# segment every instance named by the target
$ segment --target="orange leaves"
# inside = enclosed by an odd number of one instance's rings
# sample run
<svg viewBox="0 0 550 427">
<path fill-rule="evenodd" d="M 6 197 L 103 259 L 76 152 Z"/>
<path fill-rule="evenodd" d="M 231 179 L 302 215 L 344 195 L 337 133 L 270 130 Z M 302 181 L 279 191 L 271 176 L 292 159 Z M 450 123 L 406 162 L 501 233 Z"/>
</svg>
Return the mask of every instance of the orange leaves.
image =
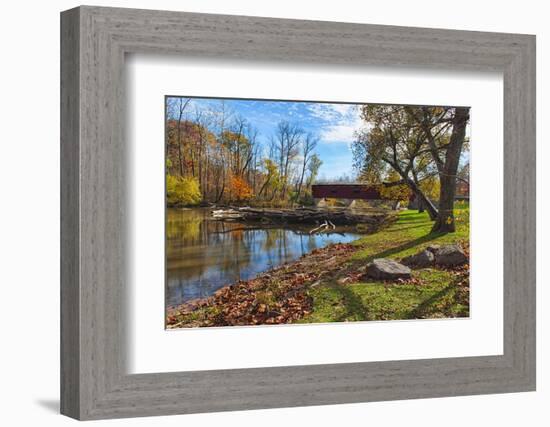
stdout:
<svg viewBox="0 0 550 427">
<path fill-rule="evenodd" d="M 253 196 L 253 192 L 251 188 L 247 182 L 241 177 L 233 176 L 229 182 L 229 191 L 231 195 L 231 198 L 237 201 L 244 201 L 248 200 Z"/>
<path fill-rule="evenodd" d="M 219 289 L 211 297 L 186 303 L 182 306 L 170 309 L 167 315 L 168 327 L 250 325 L 292 323 L 313 312 L 313 301 L 308 291 L 312 286 L 316 286 L 320 280 L 329 279 L 335 274 L 339 274 L 343 264 L 357 248 L 349 244 L 334 244 L 327 247 L 315 250 L 305 257 L 292 263 L 284 264 L 247 281 L 239 281 L 232 285 Z"/>
<path fill-rule="evenodd" d="M 312 301 L 303 291 L 297 293 L 290 291 L 283 285 L 282 295 L 278 297 L 270 290 L 262 286 L 260 290 L 253 289 L 259 285 L 252 280 L 223 288 L 210 298 L 212 305 L 222 307 L 221 312 L 205 320 L 207 324 L 219 326 L 238 325 L 275 324 L 289 323 L 302 317 L 311 311 Z"/>
</svg>

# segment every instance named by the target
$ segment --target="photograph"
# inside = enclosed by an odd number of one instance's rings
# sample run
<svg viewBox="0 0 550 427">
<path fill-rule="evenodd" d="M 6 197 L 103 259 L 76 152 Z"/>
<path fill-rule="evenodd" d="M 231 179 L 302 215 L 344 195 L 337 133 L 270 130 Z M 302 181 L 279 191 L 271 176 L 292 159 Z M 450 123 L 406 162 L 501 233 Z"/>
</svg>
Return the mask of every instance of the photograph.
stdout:
<svg viewBox="0 0 550 427">
<path fill-rule="evenodd" d="M 462 106 L 431 106 L 197 97 L 165 96 L 165 271 L 166 329 L 213 327 L 449 318 L 469 318 L 469 228 L 470 108 Z"/>
</svg>

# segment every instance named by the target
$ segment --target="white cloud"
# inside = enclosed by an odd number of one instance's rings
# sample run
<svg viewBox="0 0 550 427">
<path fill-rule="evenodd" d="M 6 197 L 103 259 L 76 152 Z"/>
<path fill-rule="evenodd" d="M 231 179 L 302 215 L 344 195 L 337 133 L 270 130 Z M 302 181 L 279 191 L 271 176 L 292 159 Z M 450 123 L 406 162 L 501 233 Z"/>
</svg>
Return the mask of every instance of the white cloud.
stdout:
<svg viewBox="0 0 550 427">
<path fill-rule="evenodd" d="M 359 109 L 357 105 L 349 104 L 311 104 L 309 108 L 313 115 L 324 122 L 319 132 L 320 136 L 322 142 L 331 143 L 344 143 L 349 144 L 355 139 L 354 134 L 356 130 L 360 129 L 363 124 L 359 114 Z"/>
<path fill-rule="evenodd" d="M 343 116 L 348 116 L 355 113 L 358 110 L 357 105 L 351 104 L 330 104 L 333 110 L 337 112 Z"/>
<path fill-rule="evenodd" d="M 340 124 L 338 125 L 330 126 L 322 130 L 321 135 L 321 140 L 325 142 L 342 142 L 349 143 L 353 141 L 355 137 L 354 133 L 359 128 L 354 124 Z"/>
</svg>

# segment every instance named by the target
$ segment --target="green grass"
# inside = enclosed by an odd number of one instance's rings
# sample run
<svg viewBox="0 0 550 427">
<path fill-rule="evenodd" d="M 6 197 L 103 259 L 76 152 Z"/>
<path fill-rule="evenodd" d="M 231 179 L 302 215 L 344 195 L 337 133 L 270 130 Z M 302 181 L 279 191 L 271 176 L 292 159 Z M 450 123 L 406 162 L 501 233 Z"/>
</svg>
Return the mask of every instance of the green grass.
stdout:
<svg viewBox="0 0 550 427">
<path fill-rule="evenodd" d="M 313 299 L 313 312 L 301 319 L 300 323 L 429 318 L 456 317 L 469 317 L 469 294 L 467 278 L 465 283 L 465 274 L 460 275 L 453 271 L 432 268 L 413 271 L 413 281 L 403 283 L 396 283 L 373 281 L 345 284 L 339 283 L 335 280 L 310 289 L 308 293 Z M 433 224 L 426 213 L 419 213 L 415 211 L 404 211 L 400 213 L 397 221 L 386 229 L 363 238 L 354 243 L 362 248 L 354 254 L 349 264 L 343 267 L 343 272 L 356 270 L 376 258 L 389 258 L 398 259 L 415 253 L 432 244 L 460 243 L 463 248 L 469 247 L 469 212 L 468 205 L 458 205 L 455 211 L 457 229 L 456 233 L 438 234 L 430 232 Z"/>
</svg>

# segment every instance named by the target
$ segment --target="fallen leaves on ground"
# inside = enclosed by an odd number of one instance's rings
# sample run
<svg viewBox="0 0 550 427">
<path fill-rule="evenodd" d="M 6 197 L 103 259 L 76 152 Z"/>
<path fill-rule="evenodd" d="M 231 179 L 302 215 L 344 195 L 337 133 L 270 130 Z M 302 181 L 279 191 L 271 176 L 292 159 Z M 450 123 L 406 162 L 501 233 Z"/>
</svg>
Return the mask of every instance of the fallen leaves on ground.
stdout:
<svg viewBox="0 0 550 427">
<path fill-rule="evenodd" d="M 311 313 L 313 308 L 313 302 L 307 291 L 313 287 L 329 281 L 343 286 L 368 280 L 365 275 L 364 265 L 351 262 L 350 258 L 360 247 L 350 244 L 335 244 L 314 250 L 291 263 L 285 264 L 261 274 L 255 278 L 247 281 L 239 281 L 234 284 L 220 288 L 210 297 L 190 301 L 182 305 L 168 309 L 167 318 L 167 328 L 211 326 L 235 326 L 292 323 Z M 469 299 L 469 264 L 445 269 L 455 277 L 453 284 L 460 288 L 460 299 L 467 304 Z M 422 279 L 414 274 L 410 279 L 399 279 L 395 281 L 387 281 L 387 286 L 403 284 L 424 285 Z M 465 246 L 465 252 L 469 257 L 469 248 Z"/>
<path fill-rule="evenodd" d="M 167 328 L 206 326 L 226 326 L 291 323 L 310 313 L 312 309 L 312 299 L 307 294 L 307 289 L 322 277 L 332 273 L 337 269 L 343 259 L 348 257 L 355 249 L 352 244 L 335 244 L 315 250 L 292 263 L 282 265 L 247 281 L 240 281 L 232 285 L 221 288 L 210 297 L 191 301 L 177 307 L 169 308 L 167 315 Z"/>
</svg>

